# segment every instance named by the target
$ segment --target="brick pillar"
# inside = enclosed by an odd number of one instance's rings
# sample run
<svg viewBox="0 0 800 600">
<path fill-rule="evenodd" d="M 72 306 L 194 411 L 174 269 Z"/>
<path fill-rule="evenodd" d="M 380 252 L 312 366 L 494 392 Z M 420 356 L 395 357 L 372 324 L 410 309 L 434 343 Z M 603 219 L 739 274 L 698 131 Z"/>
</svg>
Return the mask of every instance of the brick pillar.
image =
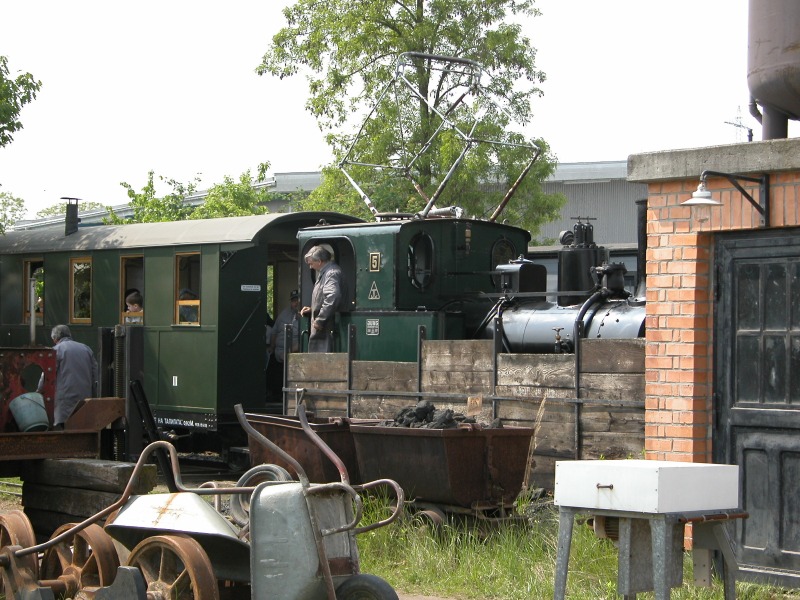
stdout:
<svg viewBox="0 0 800 600">
<path fill-rule="evenodd" d="M 696 181 L 651 184 L 648 205 L 647 294 L 645 451 L 649 459 L 707 462 L 711 460 L 710 429 L 710 409 L 712 356 L 711 351 L 710 234 L 692 232 L 691 209 L 680 205 L 696 187 Z"/>
</svg>

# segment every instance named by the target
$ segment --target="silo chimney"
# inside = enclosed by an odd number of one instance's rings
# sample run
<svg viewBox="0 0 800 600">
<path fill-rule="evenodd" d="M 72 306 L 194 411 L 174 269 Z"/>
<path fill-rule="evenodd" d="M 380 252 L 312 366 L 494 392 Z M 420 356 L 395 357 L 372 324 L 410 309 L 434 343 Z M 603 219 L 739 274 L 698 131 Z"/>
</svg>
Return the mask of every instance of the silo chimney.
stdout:
<svg viewBox="0 0 800 600">
<path fill-rule="evenodd" d="M 762 125 L 762 140 L 786 138 L 788 134 L 788 120 L 800 120 L 800 72 L 800 4 L 795 0 L 749 0 L 748 72 L 747 81 L 751 95 L 750 112 Z M 763 117 L 757 108 L 759 104 L 763 110 Z"/>
</svg>

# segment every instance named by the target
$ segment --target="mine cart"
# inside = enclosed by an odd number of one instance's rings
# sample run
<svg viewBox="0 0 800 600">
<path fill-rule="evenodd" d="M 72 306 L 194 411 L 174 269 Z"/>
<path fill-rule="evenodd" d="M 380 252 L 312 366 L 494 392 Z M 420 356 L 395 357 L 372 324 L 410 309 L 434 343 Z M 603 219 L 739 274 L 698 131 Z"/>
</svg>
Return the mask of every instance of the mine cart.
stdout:
<svg viewBox="0 0 800 600">
<path fill-rule="evenodd" d="M 506 518 L 513 514 L 514 503 L 523 485 L 533 429 L 520 427 L 483 428 L 465 423 L 454 429 L 438 429 L 391 427 L 351 424 L 351 429 L 360 473 L 363 478 L 387 477 L 398 482 L 408 497 L 434 521 L 442 520 L 442 512 L 469 514 L 481 518 Z"/>
<path fill-rule="evenodd" d="M 355 481 L 388 478 L 398 482 L 414 506 L 435 522 L 443 521 L 445 513 L 469 514 L 482 519 L 503 519 L 514 515 L 514 503 L 522 487 L 528 465 L 529 447 L 534 430 L 519 427 L 485 428 L 475 424 L 463 424 L 453 429 L 436 429 L 380 426 L 377 420 L 332 417 L 312 419 L 311 426 L 342 460 L 344 468 Z M 303 431 L 298 417 L 246 414 L 250 426 L 268 437 L 299 462 L 314 481 L 323 482 L 338 479 L 337 467 Z M 280 458 L 251 436 L 250 441 L 251 464 L 276 463 L 291 469 L 288 465 L 281 463 Z"/>
<path fill-rule="evenodd" d="M 260 483 L 254 487 L 242 485 L 242 479 L 232 488 L 213 482 L 191 490 L 182 485 L 176 450 L 169 442 L 157 441 L 146 447 L 120 500 L 84 522 L 59 528 L 47 543 L 35 545 L 30 523 L 20 510 L 0 516 L 0 572 L 6 600 L 50 600 L 56 597 L 105 600 L 217 600 L 221 598 L 282 599 L 397 599 L 391 585 L 377 577 L 361 573 L 355 535 L 388 524 L 398 517 L 405 501 L 399 484 L 386 479 L 352 487 L 342 462 L 310 428 L 303 412 L 299 419 L 303 429 L 333 461 L 341 475 L 339 482 L 312 485 L 301 465 L 248 424 L 239 405 L 236 414 L 247 433 L 279 455 L 300 478 L 294 482 L 284 468 L 269 464 L 259 470 Z M 132 497 L 131 489 L 143 465 L 154 452 L 168 453 L 177 492 Z M 388 519 L 359 527 L 362 511 L 361 491 L 381 486 L 391 487 L 396 497 L 395 509 Z M 239 516 L 224 516 L 217 501 L 224 494 L 238 499 Z M 215 504 L 203 500 L 203 496 L 213 497 Z M 106 518 L 104 528 L 97 524 Z"/>
</svg>

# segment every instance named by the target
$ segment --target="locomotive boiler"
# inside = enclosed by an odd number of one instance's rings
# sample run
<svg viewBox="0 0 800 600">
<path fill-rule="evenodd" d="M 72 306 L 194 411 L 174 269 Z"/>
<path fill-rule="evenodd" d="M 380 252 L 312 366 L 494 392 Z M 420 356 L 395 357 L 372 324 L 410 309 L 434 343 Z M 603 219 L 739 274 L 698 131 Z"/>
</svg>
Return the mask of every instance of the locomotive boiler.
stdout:
<svg viewBox="0 0 800 600">
<path fill-rule="evenodd" d="M 612 262 L 608 250 L 594 243 L 592 224 L 578 221 L 571 232 L 562 232 L 563 245 L 558 258 L 558 290 L 549 298 L 541 298 L 541 283 L 537 281 L 544 272 L 529 260 L 521 259 L 496 267 L 501 274 L 502 296 L 485 319 L 487 333 L 501 337 L 502 346 L 507 352 L 524 353 L 574 353 L 581 338 L 627 339 L 644 337 L 645 318 L 644 281 L 643 269 L 637 269 L 639 285 L 631 292 L 625 262 Z M 639 256 L 636 263 L 643 265 L 643 258 Z"/>
</svg>

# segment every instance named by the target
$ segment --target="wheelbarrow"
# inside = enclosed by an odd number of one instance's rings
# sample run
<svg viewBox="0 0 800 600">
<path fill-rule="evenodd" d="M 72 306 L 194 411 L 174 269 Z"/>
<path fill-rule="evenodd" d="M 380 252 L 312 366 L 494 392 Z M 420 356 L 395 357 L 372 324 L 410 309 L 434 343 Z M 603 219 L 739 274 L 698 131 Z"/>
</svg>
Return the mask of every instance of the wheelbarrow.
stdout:
<svg viewBox="0 0 800 600">
<path fill-rule="evenodd" d="M 244 429 L 293 467 L 300 481 L 288 481 L 278 476 L 254 486 L 185 488 L 181 480 L 177 454 L 172 444 L 160 440 L 146 447 L 120 500 L 82 523 L 63 527 L 47 543 L 25 547 L 31 540 L 22 512 L 8 520 L 15 525 L 0 553 L 0 568 L 6 600 L 52 600 L 56 596 L 88 600 L 219 600 L 222 589 L 226 598 L 277 599 L 365 599 L 386 600 L 398 598 L 391 586 L 379 577 L 361 573 L 355 535 L 389 524 L 401 515 L 405 493 L 396 482 L 383 479 L 352 487 L 343 464 L 338 460 L 341 482 L 311 485 L 301 465 L 249 425 L 239 405 L 235 412 Z M 178 492 L 134 497 L 131 491 L 143 464 L 157 449 L 167 451 Z M 388 519 L 360 527 L 362 504 L 359 492 L 386 485 L 396 494 L 396 507 Z M 213 495 L 249 496 L 249 520 L 238 527 L 201 497 Z M 321 440 L 316 442 L 335 464 L 338 459 Z M 300 419 L 309 436 L 315 438 L 301 407 Z M 107 517 L 105 529 L 96 523 Z M 41 566 L 35 558 L 44 552 Z"/>
</svg>

